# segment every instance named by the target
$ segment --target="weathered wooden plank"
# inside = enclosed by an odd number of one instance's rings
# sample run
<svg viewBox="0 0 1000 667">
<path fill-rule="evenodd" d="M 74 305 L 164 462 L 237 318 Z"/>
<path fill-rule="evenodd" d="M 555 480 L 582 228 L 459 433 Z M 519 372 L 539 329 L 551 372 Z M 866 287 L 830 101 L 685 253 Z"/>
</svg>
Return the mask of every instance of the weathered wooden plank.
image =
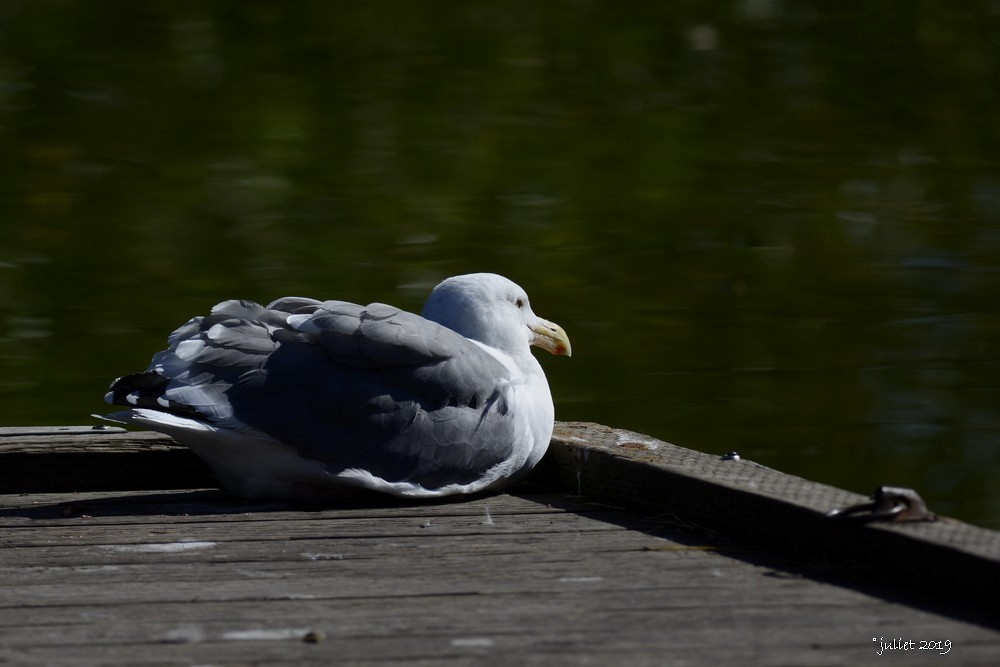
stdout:
<svg viewBox="0 0 1000 667">
<path fill-rule="evenodd" d="M 89 436 L 97 432 L 104 434 L 123 434 L 128 431 L 124 428 L 103 424 L 91 426 L 76 426 L 72 425 L 62 426 L 37 426 L 15 427 L 0 427 L 0 438 L 14 438 L 21 439 L 27 436 Z"/>
<path fill-rule="evenodd" d="M 674 526 L 602 507 L 575 514 L 576 498 L 528 491 L 448 505 L 321 508 L 262 507 L 216 515 L 205 523 L 189 522 L 190 493 L 144 495 L 141 503 L 89 494 L 26 496 L 24 512 L 10 506 L 0 516 L 0 538 L 53 531 L 53 543 L 0 550 L 0 658 L 14 664 L 452 664 L 664 664 L 870 664 L 877 660 L 871 636 L 947 639 L 953 643 L 951 657 L 967 664 L 989 660 L 1000 650 L 1000 633 L 843 587 L 822 583 L 757 559 L 755 550 L 740 552 L 718 540 L 676 531 Z M 81 498 L 105 511 L 99 524 L 80 514 L 56 518 L 31 506 L 34 500 L 48 507 Z M 379 535 L 366 537 L 352 529 L 338 540 L 338 528 L 367 522 Z M 502 529 L 523 521 L 539 532 L 522 535 Z M 303 641 L 308 632 L 321 632 L 325 640 L 314 644 Z M 194 548 L 142 548 L 194 543 Z M 477 522 L 489 505 L 491 523 Z M 296 539 L 281 539 L 282 525 Z"/>
<path fill-rule="evenodd" d="M 551 654 L 552 660 L 569 653 L 578 663 L 617 664 L 626 655 L 633 664 L 677 664 L 678 655 L 695 664 L 876 664 L 877 658 L 870 636 L 872 628 L 900 632 L 901 625 L 877 625 L 887 620 L 873 607 L 822 616 L 823 608 L 799 609 L 797 615 L 779 607 L 744 605 L 728 609 L 679 606 L 671 610 L 636 608 L 625 599 L 610 599 L 585 593 L 544 598 L 534 595 L 499 598 L 487 596 L 443 596 L 435 600 L 398 598 L 389 605 L 384 600 L 335 603 L 305 600 L 259 602 L 258 606 L 214 603 L 167 606 L 150 619 L 148 607 L 136 605 L 118 610 L 120 616 L 98 608 L 87 611 L 105 616 L 82 624 L 24 625 L 24 635 L 44 638 L 49 645 L 44 655 L 58 656 L 57 651 L 119 647 L 119 661 L 130 647 L 135 665 L 142 655 L 161 660 L 181 646 L 194 662 L 228 663 L 247 656 L 248 648 L 263 652 L 255 660 L 321 655 L 326 659 L 369 661 L 401 660 L 414 656 L 480 655 L 505 664 L 517 664 L 539 649 Z M 995 664 L 996 646 L 982 630 L 932 622 L 916 623 L 904 628 L 912 636 L 946 639 L 952 644 L 951 658 L 960 664 Z M 308 632 L 323 632 L 325 651 L 303 646 L 302 638 Z M 923 657 L 907 656 L 913 664 L 932 664 L 946 656 L 925 653 Z M 830 624 L 821 633 L 815 629 L 817 615 Z M 649 624 L 650 615 L 662 624 L 657 633 Z M 33 649 L 29 642 L 19 642 L 8 648 Z M 817 642 L 805 646 L 804 637 Z"/>
<path fill-rule="evenodd" d="M 932 590 L 945 597 L 996 609 L 1000 595 L 1000 534 L 946 518 L 936 523 L 888 525 L 840 525 L 824 518 L 825 511 L 865 500 L 862 496 L 762 467 L 749 461 L 733 461 L 671 445 L 647 436 L 593 424 L 558 423 L 550 450 L 533 478 L 541 483 L 573 491 L 610 503 L 700 526 L 801 558 L 819 559 L 915 590 Z M 204 465 L 187 450 L 159 434 L 54 428 L 46 432 L 19 433 L 0 439 L 0 491 L 167 489 L 212 486 L 214 482 Z M 85 504 L 65 511 L 94 514 Z M 216 500 L 209 506 L 226 506 L 234 501 Z"/>
<path fill-rule="evenodd" d="M 128 432 L 116 427 L 24 427 L 26 428 L 0 428 L 0 494 L 65 491 L 112 490 L 146 490 L 182 488 L 215 487 L 216 483 L 206 465 L 187 449 L 165 435 L 143 432 Z"/>
<path fill-rule="evenodd" d="M 597 530 L 616 530 L 612 524 L 592 521 L 603 517 L 599 513 L 589 516 L 569 514 L 556 521 L 550 515 L 534 514 L 502 521 L 484 516 L 475 517 L 429 516 L 425 518 L 413 517 L 341 520 L 333 524 L 321 520 L 305 521 L 258 521 L 254 523 L 254 541 L 289 541 L 318 538 L 341 541 L 349 538 L 368 539 L 415 537 L 423 539 L 428 537 L 512 534 L 519 536 L 538 534 L 549 535 L 564 531 L 576 534 Z M 78 526 L 54 526 L 8 530 L 0 542 L 6 549 L 40 547 L 48 549 L 64 544 L 76 549 L 94 544 L 101 545 L 109 535 L 120 535 L 124 523 L 114 524 L 91 523 L 88 528 L 86 542 L 80 535 Z M 209 530 L 204 524 L 186 523 L 182 525 L 146 524 L 145 530 L 135 530 L 121 546 L 148 544 L 152 542 L 180 544 L 182 540 L 196 540 L 200 535 L 215 534 L 221 539 L 244 539 L 244 526 L 240 525 L 231 533 L 219 532 L 226 525 L 216 521 Z M 651 522 L 636 527 L 656 527 Z M 491 525 L 483 525 L 486 520 L 492 521 Z"/>
<path fill-rule="evenodd" d="M 148 521 L 150 517 L 168 516 L 172 522 L 186 521 L 230 521 L 233 515 L 242 515 L 243 520 L 262 521 L 286 511 L 293 511 L 304 517 L 329 508 L 322 505 L 295 504 L 264 501 L 246 501 L 217 490 L 206 489 L 191 491 L 140 491 L 124 493 L 90 492 L 11 494 L 0 494 L 0 516 L 7 517 L 15 526 L 19 522 L 30 526 L 62 525 L 66 519 L 86 515 L 89 523 L 128 521 Z M 336 505 L 343 518 L 369 516 L 373 510 L 393 511 L 394 515 L 431 516 L 435 515 L 480 516 L 486 512 L 495 510 L 505 514 L 566 512 L 581 513 L 622 509 L 589 498 L 569 496 L 563 491 L 527 484 L 519 486 L 514 494 L 472 496 L 424 501 L 409 501 L 383 496 L 372 496 L 359 503 L 340 502 Z"/>
<path fill-rule="evenodd" d="M 573 498 L 579 511 L 571 512 L 564 495 L 522 487 L 521 495 L 506 494 L 473 499 L 460 503 L 385 506 L 370 508 L 338 508 L 335 517 L 323 511 L 280 505 L 242 506 L 229 500 L 230 512 L 201 517 L 187 513 L 191 507 L 189 494 L 144 495 L 146 503 L 129 503 L 127 498 L 101 498 L 99 494 L 51 494 L 31 496 L 32 507 L 0 509 L 5 528 L 0 537 L 6 564 L 22 567 L 44 564 L 50 568 L 67 563 L 91 568 L 147 561 L 151 558 L 175 558 L 185 562 L 200 555 L 197 545 L 211 543 L 210 559 L 259 559 L 267 551 L 261 545 L 272 542 L 290 545 L 311 556 L 306 560 L 349 559 L 359 550 L 369 550 L 373 542 L 389 554 L 437 548 L 445 559 L 473 548 L 481 555 L 493 550 L 500 554 L 538 552 L 550 555 L 564 538 L 568 554 L 585 535 L 595 531 L 611 533 L 602 549 L 619 550 L 619 533 L 638 530 L 650 534 L 670 527 L 662 521 L 631 517 L 626 525 L 618 522 L 623 512 Z M 63 514 L 58 507 L 92 507 L 95 514 Z M 171 500 L 176 500 L 185 512 L 171 509 Z M 592 540 L 588 543 L 592 551 L 599 544 Z M 129 516 L 137 506 L 142 513 Z"/>
<path fill-rule="evenodd" d="M 8 610 L 17 623 L 24 618 L 16 610 L 50 608 L 51 614 L 78 615 L 71 607 L 154 600 L 163 603 L 191 600 L 288 599 L 306 594 L 316 599 L 369 598 L 450 594 L 474 594 L 554 593 L 565 590 L 568 583 L 587 583 L 587 590 L 621 593 L 649 588 L 672 591 L 670 606 L 700 593 L 707 594 L 700 604 L 712 607 L 744 602 L 738 598 L 746 594 L 746 582 L 737 587 L 725 582 L 743 572 L 733 559 L 719 559 L 713 551 L 661 549 L 613 549 L 607 536 L 599 538 L 593 552 L 583 554 L 566 549 L 570 541 L 559 538 L 553 554 L 540 557 L 526 549 L 499 550 L 511 540 L 497 540 L 496 546 L 482 545 L 447 554 L 445 542 L 419 547 L 419 559 L 402 551 L 354 544 L 344 553 L 312 548 L 288 549 L 283 560 L 276 551 L 221 544 L 177 557 L 149 552 L 124 564 L 117 559 L 86 563 L 58 562 L 50 567 L 38 564 L 1 567 L 6 586 L 19 588 L 0 595 L 0 609 Z M 800 579 L 775 579 L 767 596 L 771 604 L 800 603 Z M 844 589 L 832 589 L 822 600 L 824 607 L 857 604 L 857 596 Z M 610 578 L 599 573 L 617 568 L 629 568 Z M 670 579 L 653 570 L 669 565 Z M 113 572 L 115 588 L 108 590 L 105 580 Z M 694 587 L 687 579 L 709 580 Z M 379 559 L 379 570 L 373 570 L 372 559 Z M 164 591 L 164 580 L 172 582 L 169 591 Z"/>
<path fill-rule="evenodd" d="M 36 610 L 49 621 L 68 608 L 112 606 L 145 602 L 181 604 L 194 600 L 205 602 L 280 600 L 332 600 L 469 595 L 560 595 L 579 588 L 625 603 L 632 596 L 635 603 L 667 608 L 691 605 L 718 607 L 748 604 L 743 598 L 749 589 L 746 581 L 734 587 L 729 580 L 745 572 L 734 560 L 721 561 L 716 553 L 707 552 L 703 557 L 639 549 L 597 552 L 573 558 L 535 560 L 529 552 L 484 554 L 466 553 L 445 558 L 439 544 L 420 551 L 420 557 L 401 558 L 381 551 L 339 560 L 311 560 L 312 552 L 288 551 L 287 560 L 245 558 L 252 550 L 232 545 L 216 545 L 198 553 L 188 552 L 189 562 L 148 552 L 144 564 L 136 560 L 128 572 L 107 563 L 77 567 L 70 578 L 57 577 L 20 584 L 21 592 L 0 594 L 0 624 L 6 619 L 19 623 Z M 802 605 L 800 581 L 775 581 L 766 597 L 770 605 Z M 833 589 L 817 604 L 826 607 L 858 605 L 858 596 L 844 589 Z M 214 560 L 214 553 L 227 551 L 227 561 Z M 115 587 L 108 589 L 107 580 L 113 570 Z M 673 568 L 668 576 L 658 571 L 665 565 Z M 703 584 L 693 588 L 688 581 L 693 578 Z M 376 570 L 371 563 L 376 554 L 380 563 Z M 170 586 L 164 591 L 163 581 L 170 580 Z M 163 572 L 159 581 L 152 575 Z"/>
</svg>

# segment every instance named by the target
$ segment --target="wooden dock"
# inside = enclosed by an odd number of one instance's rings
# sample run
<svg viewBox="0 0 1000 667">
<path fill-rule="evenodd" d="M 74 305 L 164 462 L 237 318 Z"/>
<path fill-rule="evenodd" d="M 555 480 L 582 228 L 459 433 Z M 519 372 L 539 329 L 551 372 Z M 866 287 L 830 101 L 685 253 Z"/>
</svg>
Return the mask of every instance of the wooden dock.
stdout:
<svg viewBox="0 0 1000 667">
<path fill-rule="evenodd" d="M 187 450 L 156 434 L 78 428 L 0 429 L 0 665 L 196 665 L 355 664 L 458 665 L 720 665 L 997 664 L 1000 659 L 1000 534 L 945 518 L 934 523 L 843 525 L 824 518 L 826 511 L 864 498 L 753 464 L 688 450 L 642 435 L 595 425 L 560 423 L 545 461 L 530 482 L 501 495 L 422 504 L 384 500 L 332 507 L 241 502 L 213 489 L 206 469 Z"/>
</svg>

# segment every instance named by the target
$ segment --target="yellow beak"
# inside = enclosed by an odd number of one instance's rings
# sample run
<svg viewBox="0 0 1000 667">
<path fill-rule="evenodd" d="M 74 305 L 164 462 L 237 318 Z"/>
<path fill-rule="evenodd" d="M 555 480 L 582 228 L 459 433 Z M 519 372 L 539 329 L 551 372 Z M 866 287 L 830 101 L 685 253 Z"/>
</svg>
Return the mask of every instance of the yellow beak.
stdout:
<svg viewBox="0 0 1000 667">
<path fill-rule="evenodd" d="M 530 344 L 537 346 L 555 355 L 571 356 L 571 345 L 568 336 L 562 327 L 552 322 L 539 318 L 537 322 L 529 326 L 533 334 Z"/>
</svg>

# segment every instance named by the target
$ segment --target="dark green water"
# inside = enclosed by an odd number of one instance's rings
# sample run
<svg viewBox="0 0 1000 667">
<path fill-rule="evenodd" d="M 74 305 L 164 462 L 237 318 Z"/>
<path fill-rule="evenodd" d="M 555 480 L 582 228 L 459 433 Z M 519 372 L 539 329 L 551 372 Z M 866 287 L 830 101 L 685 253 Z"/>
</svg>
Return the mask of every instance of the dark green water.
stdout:
<svg viewBox="0 0 1000 667">
<path fill-rule="evenodd" d="M 769 466 L 867 494 L 880 483 L 915 487 L 936 511 L 1000 529 L 1000 5 L 992 2 L 627 2 L 567 1 L 415 2 L 32 2 L 0 2 L 0 425 L 88 423 L 112 377 L 143 368 L 173 327 L 228 297 L 269 300 L 287 294 L 386 302 L 418 310 L 429 288 L 445 275 L 484 270 L 501 272 L 529 289 L 536 312 L 565 326 L 574 342 L 574 358 L 543 358 L 562 420 L 590 420 L 635 430 L 706 452 L 735 451 Z"/>
</svg>

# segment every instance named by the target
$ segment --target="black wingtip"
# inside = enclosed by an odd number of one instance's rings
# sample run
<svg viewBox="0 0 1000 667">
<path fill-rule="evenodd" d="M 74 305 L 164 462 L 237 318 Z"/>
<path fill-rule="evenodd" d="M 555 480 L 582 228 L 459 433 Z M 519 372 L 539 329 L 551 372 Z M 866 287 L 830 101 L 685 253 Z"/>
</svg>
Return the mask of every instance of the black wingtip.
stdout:
<svg viewBox="0 0 1000 667">
<path fill-rule="evenodd" d="M 106 402 L 113 404 L 133 407 L 152 406 L 157 405 L 157 399 L 161 397 L 168 387 L 169 379 L 160 374 L 153 371 L 144 371 L 123 376 L 115 380 L 111 385 L 105 397 Z"/>
</svg>

